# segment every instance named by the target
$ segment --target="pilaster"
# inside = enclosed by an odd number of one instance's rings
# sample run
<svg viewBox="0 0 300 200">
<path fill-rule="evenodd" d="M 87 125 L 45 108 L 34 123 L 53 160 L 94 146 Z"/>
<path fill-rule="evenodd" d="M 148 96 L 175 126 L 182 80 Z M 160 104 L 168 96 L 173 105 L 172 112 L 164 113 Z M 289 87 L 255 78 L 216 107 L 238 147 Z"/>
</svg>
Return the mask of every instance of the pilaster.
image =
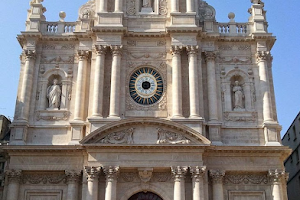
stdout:
<svg viewBox="0 0 300 200">
<path fill-rule="evenodd" d="M 65 172 L 67 179 L 67 183 L 68 187 L 67 192 L 67 200 L 78 200 L 78 191 L 79 183 L 81 176 L 81 172 L 79 172 L 72 170 L 66 170 Z"/>
<path fill-rule="evenodd" d="M 269 170 L 269 171 L 268 175 L 272 184 L 272 194 L 273 200 L 283 200 L 282 183 L 285 177 L 285 171 L 278 169 L 274 169 L 276 170 Z"/>
<path fill-rule="evenodd" d="M 22 175 L 22 171 L 21 170 L 17 170 L 11 169 L 13 170 L 7 170 L 6 173 L 8 180 L 8 187 L 7 196 L 9 200 L 19 200 L 19 193 L 20 183 Z"/>
<path fill-rule="evenodd" d="M 224 200 L 223 182 L 224 177 L 225 175 L 225 171 L 223 170 L 210 170 L 209 173 L 210 176 L 212 181 L 213 187 L 213 200 Z"/>
</svg>

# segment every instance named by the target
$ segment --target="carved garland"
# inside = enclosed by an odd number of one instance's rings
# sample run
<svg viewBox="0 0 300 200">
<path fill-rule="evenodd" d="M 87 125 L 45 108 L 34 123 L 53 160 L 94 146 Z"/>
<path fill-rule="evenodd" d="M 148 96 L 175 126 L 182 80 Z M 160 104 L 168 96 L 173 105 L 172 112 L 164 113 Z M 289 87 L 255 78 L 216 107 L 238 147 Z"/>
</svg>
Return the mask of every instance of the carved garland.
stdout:
<svg viewBox="0 0 300 200">
<path fill-rule="evenodd" d="M 268 184 L 268 179 L 267 175 L 253 174 L 239 174 L 235 175 L 226 175 L 225 178 L 224 183 L 227 184 L 263 184 Z"/>
</svg>

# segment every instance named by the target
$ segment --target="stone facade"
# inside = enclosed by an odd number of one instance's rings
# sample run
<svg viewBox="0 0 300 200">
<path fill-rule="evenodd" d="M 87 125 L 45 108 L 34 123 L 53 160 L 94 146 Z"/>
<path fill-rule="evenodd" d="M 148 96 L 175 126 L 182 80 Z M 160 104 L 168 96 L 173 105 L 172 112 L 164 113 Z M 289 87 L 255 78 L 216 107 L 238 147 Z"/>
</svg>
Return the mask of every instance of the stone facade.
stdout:
<svg viewBox="0 0 300 200">
<path fill-rule="evenodd" d="M 43 14 L 45 10 L 41 0 L 31 0 L 25 30 L 17 37 L 22 47 L 20 81 L 15 116 L 12 126 L 10 145 L 5 148 L 10 158 L 6 174 L 8 182 L 3 199 L 16 200 L 57 200 L 129 200 L 140 195 L 142 199 L 185 200 L 250 200 L 254 199 L 269 200 L 286 200 L 286 186 L 283 162 L 290 152 L 288 148 L 281 145 L 280 134 L 281 127 L 277 121 L 272 74 L 272 58 L 270 51 L 276 39 L 268 32 L 264 4 L 261 0 L 252 0 L 249 22 L 236 23 L 234 13 L 229 13 L 229 23 L 216 22 L 214 8 L 203 0 L 90 0 L 80 8 L 78 22 L 64 22 L 65 13 L 61 12 L 59 22 L 47 22 Z"/>
<path fill-rule="evenodd" d="M 299 190 L 300 186 L 300 175 L 299 177 L 300 170 L 299 166 L 300 156 L 299 157 L 300 150 L 299 146 L 300 142 L 299 138 L 300 130 L 300 111 L 298 114 L 283 137 L 282 140 L 283 145 L 289 146 L 292 150 L 292 152 L 289 157 L 285 160 L 284 165 L 286 170 L 289 174 L 287 185 L 288 199 L 291 200 L 296 200 L 299 198 L 300 192 Z"/>
</svg>

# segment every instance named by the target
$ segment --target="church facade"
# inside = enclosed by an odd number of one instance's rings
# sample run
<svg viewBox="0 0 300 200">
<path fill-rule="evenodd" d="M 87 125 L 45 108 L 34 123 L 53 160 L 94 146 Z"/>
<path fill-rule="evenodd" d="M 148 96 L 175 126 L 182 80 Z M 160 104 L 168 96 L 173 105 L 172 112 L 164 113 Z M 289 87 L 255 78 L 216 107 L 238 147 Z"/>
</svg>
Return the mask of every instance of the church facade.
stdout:
<svg viewBox="0 0 300 200">
<path fill-rule="evenodd" d="M 90 0 L 79 9 L 77 22 L 65 22 L 65 13 L 61 11 L 59 22 L 48 22 L 43 14 L 47 10 L 42 4 L 43 0 L 31 0 L 25 30 L 17 37 L 22 47 L 20 77 L 15 117 L 12 126 L 10 142 L 4 149 L 9 156 L 3 199 L 17 200 L 189 200 L 286 200 L 286 177 L 283 162 L 290 152 L 288 148 L 281 145 L 280 133 L 281 127 L 277 121 L 272 72 L 272 57 L 270 52 L 276 38 L 268 32 L 264 4 L 261 0 L 251 0 L 249 21 L 244 23 L 235 22 L 235 13 L 228 13 L 229 23 L 220 23 L 215 20 L 216 11 L 207 1 L 195 0 Z"/>
</svg>

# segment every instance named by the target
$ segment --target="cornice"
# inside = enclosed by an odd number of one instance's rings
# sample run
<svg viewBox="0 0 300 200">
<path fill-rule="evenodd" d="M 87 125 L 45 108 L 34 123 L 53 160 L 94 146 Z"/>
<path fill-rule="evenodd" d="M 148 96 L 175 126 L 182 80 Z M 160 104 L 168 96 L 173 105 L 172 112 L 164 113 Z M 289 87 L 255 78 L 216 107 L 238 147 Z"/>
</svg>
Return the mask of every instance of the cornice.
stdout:
<svg viewBox="0 0 300 200">
<path fill-rule="evenodd" d="M 105 33 L 124 33 L 128 30 L 127 29 L 126 27 L 119 26 L 121 27 L 105 26 L 94 26 L 91 30 L 91 32 L 96 33 L 100 32 Z"/>
</svg>

